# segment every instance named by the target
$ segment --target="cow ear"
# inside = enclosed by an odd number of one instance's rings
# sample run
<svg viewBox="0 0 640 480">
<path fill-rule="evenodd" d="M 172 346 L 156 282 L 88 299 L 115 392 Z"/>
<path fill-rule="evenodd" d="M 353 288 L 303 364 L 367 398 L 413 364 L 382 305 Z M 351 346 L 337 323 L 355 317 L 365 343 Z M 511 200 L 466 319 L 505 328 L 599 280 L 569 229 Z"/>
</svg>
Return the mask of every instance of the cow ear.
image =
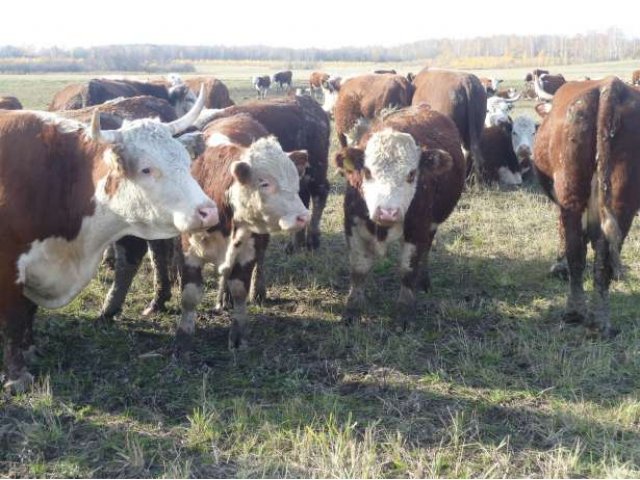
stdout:
<svg viewBox="0 0 640 480">
<path fill-rule="evenodd" d="M 336 166 L 341 173 L 352 173 L 361 170 L 364 166 L 364 151 L 360 149 L 351 147 L 343 148 L 343 149 L 336 154 L 335 160 Z"/>
<path fill-rule="evenodd" d="M 453 164 L 453 158 L 449 153 L 441 149 L 426 149 L 422 151 L 420 162 L 420 169 L 434 175 L 438 175 L 452 168 Z"/>
<path fill-rule="evenodd" d="M 178 141 L 183 144 L 189 153 L 192 160 L 194 160 L 198 157 L 203 154 L 206 148 L 206 144 L 204 139 L 204 135 L 200 132 L 192 132 L 190 133 L 184 134 L 177 138 Z"/>
<path fill-rule="evenodd" d="M 551 110 L 552 106 L 552 104 L 548 103 L 539 103 L 534 107 L 536 112 L 540 117 L 545 118 Z"/>
<path fill-rule="evenodd" d="M 230 166 L 230 170 L 233 176 L 240 184 L 244 185 L 248 184 L 251 180 L 251 166 L 247 162 L 241 161 L 234 161 Z"/>
<path fill-rule="evenodd" d="M 287 154 L 294 164 L 295 165 L 299 175 L 301 179 L 309 165 L 309 158 L 307 150 L 295 150 L 297 151 L 288 152 Z"/>
</svg>

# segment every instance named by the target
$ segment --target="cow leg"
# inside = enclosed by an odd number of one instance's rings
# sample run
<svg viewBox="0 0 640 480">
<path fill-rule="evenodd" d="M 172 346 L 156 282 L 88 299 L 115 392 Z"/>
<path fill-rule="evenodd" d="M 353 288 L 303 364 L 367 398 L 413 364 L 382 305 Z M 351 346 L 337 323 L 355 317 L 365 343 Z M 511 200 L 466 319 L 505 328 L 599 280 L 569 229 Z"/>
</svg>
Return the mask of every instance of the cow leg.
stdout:
<svg viewBox="0 0 640 480">
<path fill-rule="evenodd" d="M 116 260 L 115 265 L 114 281 L 105 299 L 102 309 L 100 317 L 102 321 L 111 321 L 121 310 L 126 297 L 136 273 L 147 250 L 147 241 L 133 236 L 126 236 L 115 243 Z"/>
<path fill-rule="evenodd" d="M 142 314 L 145 316 L 155 313 L 166 311 L 166 302 L 170 300 L 171 296 L 171 283 L 169 275 L 169 267 L 174 247 L 174 239 L 168 239 L 166 240 L 157 240 L 149 241 L 148 244 L 154 275 L 154 297 L 151 302 L 145 309 Z"/>
<path fill-rule="evenodd" d="M 264 277 L 264 263 L 267 249 L 270 237 L 267 233 L 262 235 L 254 235 L 256 260 L 251 279 L 251 283 L 249 297 L 249 301 L 255 304 L 261 305 L 267 300 L 266 287 L 266 283 Z"/>
<path fill-rule="evenodd" d="M 255 245 L 255 236 L 243 240 L 241 245 L 236 245 L 239 251 L 236 257 L 236 261 L 228 278 L 228 286 L 231 293 L 233 303 L 232 318 L 232 322 L 229 334 L 229 348 L 233 350 L 246 348 L 248 344 L 247 340 L 248 332 L 248 323 L 247 300 L 250 287 L 252 274 L 256 262 Z"/>
<path fill-rule="evenodd" d="M 304 247 L 306 243 L 306 233 L 305 228 L 292 234 L 292 238 L 284 250 L 288 253 L 292 253 L 296 250 L 300 249 Z M 299 195 L 305 207 L 308 209 L 310 204 L 311 199 L 311 195 L 308 186 L 300 189 Z M 312 222 L 313 220 L 313 213 L 312 215 Z"/>
<path fill-rule="evenodd" d="M 350 276 L 351 283 L 346 305 L 343 321 L 347 323 L 352 323 L 358 320 L 365 304 L 365 300 L 364 285 L 367 277 L 375 261 L 375 254 L 369 243 L 358 234 L 355 231 L 352 236 L 347 238 L 347 242 L 349 246 Z"/>
<path fill-rule="evenodd" d="M 38 353 L 35 344 L 33 330 L 33 326 L 35 314 L 37 306 L 31 302 L 27 300 L 32 307 L 32 311 L 27 317 L 27 321 L 23 338 L 22 347 L 23 356 L 27 365 L 32 363 L 36 360 Z"/>
<path fill-rule="evenodd" d="M 196 309 L 203 297 L 203 285 L 202 268 L 204 263 L 202 259 L 192 254 L 186 253 L 181 275 L 182 282 L 181 303 L 182 310 L 179 324 L 176 333 L 176 345 L 178 350 L 190 350 L 192 345 L 193 336 L 195 332 Z"/>
<path fill-rule="evenodd" d="M 307 248 L 313 250 L 317 249 L 320 244 L 320 224 L 323 212 L 326 206 L 329 190 L 329 184 L 324 184 L 314 189 L 312 193 L 312 215 L 308 229 L 307 240 Z"/>
<path fill-rule="evenodd" d="M 569 323 L 579 323 L 584 321 L 587 315 L 587 311 L 583 283 L 583 276 L 586 260 L 586 250 L 587 246 L 586 239 L 582 231 L 581 214 L 564 209 L 561 209 L 561 222 L 565 237 L 565 247 L 569 269 L 570 292 L 568 297 L 566 311 L 564 315 L 564 320 Z"/>
<path fill-rule="evenodd" d="M 4 339 L 3 346 L 3 361 L 5 376 L 4 389 L 11 393 L 21 393 L 27 390 L 33 382 L 33 377 L 27 370 L 23 348 L 26 340 L 32 345 L 33 339 L 31 335 L 34 316 L 37 308 L 35 304 L 24 297 L 18 292 L 4 292 L 16 298 L 0 315 L 0 323 L 4 323 L 3 335 Z"/>
<path fill-rule="evenodd" d="M 595 289 L 592 301 L 593 323 L 588 326 L 598 328 L 604 337 L 609 337 L 613 336 L 618 332 L 611 328 L 610 315 L 609 288 L 612 278 L 613 271 L 610 259 L 609 243 L 602 234 L 595 242 L 594 277 Z"/>
<path fill-rule="evenodd" d="M 558 222 L 558 226 L 559 240 L 557 257 L 556 261 L 552 266 L 550 270 L 550 274 L 555 277 L 565 280 L 567 280 L 569 276 L 569 269 L 566 255 L 565 244 L 565 234 L 561 218 L 559 218 Z"/>
</svg>

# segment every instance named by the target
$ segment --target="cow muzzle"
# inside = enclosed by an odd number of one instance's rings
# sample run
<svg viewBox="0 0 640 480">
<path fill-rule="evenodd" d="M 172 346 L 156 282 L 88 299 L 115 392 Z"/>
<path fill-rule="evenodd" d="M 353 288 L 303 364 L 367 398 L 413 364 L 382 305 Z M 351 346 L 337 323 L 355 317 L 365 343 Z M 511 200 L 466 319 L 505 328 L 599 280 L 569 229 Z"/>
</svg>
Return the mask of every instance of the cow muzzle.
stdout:
<svg viewBox="0 0 640 480">
<path fill-rule="evenodd" d="M 310 220 L 310 214 L 307 210 L 306 212 L 293 216 L 285 218 L 281 218 L 278 223 L 280 228 L 284 231 L 292 232 L 301 230 L 307 226 Z"/>
<path fill-rule="evenodd" d="M 372 218 L 373 221 L 378 224 L 384 226 L 389 226 L 401 221 L 402 217 L 401 212 L 399 208 L 387 208 L 377 207 Z"/>
<path fill-rule="evenodd" d="M 219 213 L 216 204 L 212 201 L 208 201 L 199 205 L 188 220 L 185 222 L 176 221 L 176 225 L 180 231 L 184 233 L 207 229 L 216 226 L 219 222 Z"/>
</svg>

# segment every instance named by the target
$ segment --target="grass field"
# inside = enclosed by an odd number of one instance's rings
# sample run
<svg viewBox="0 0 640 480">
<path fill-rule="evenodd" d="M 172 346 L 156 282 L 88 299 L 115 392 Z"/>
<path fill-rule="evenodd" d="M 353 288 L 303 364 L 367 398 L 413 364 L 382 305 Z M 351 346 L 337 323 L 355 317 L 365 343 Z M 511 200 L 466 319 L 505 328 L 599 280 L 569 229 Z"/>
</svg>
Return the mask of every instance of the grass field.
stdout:
<svg viewBox="0 0 640 480">
<path fill-rule="evenodd" d="M 168 313 L 145 319 L 140 314 L 152 296 L 150 267 L 146 264 L 138 275 L 123 314 L 113 326 L 100 328 L 95 321 L 111 279 L 105 269 L 71 305 L 59 311 L 39 310 L 35 341 L 43 354 L 32 369 L 38 379 L 33 393 L 0 399 L 0 477 L 640 477 L 640 331 L 637 324 L 640 301 L 640 234 L 635 226 L 623 247 L 624 278 L 612 286 L 612 317 L 622 333 L 613 340 L 589 339 L 581 327 L 563 327 L 560 320 L 568 285 L 547 275 L 557 247 L 555 210 L 533 183 L 514 192 L 493 188 L 465 192 L 450 219 L 441 226 L 429 260 L 433 291 L 419 294 L 415 328 L 405 334 L 394 333 L 391 320 L 397 291 L 396 251 L 378 263 L 366 289 L 370 303 L 362 323 L 347 327 L 339 322 L 349 283 L 343 232 L 341 200 L 344 180 L 331 171 L 332 191 L 322 224 L 323 240 L 319 251 L 285 255 L 285 237 L 276 236 L 268 252 L 268 304 L 252 308 L 251 347 L 237 356 L 227 349 L 228 316 L 213 316 L 215 281 L 212 268 L 208 270 L 206 301 L 200 310 L 194 352 L 187 361 L 175 361 L 170 354 L 179 305 L 177 288 Z M 0 77 L 0 92 L 14 92 L 31 108 L 43 107 L 57 88 L 77 77 Z M 206 69 L 228 83 L 237 102 L 251 96 L 247 73 L 264 71 L 262 65 L 223 66 L 220 74 L 209 64 Z M 593 75 L 615 67 L 598 65 L 571 70 L 576 75 Z M 516 85 L 524 75 L 521 70 L 498 72 L 509 82 Z M 530 114 L 530 105 L 522 104 L 518 113 Z M 629 65 L 621 63 L 619 74 L 624 75 Z M 590 273 L 586 289 L 592 290 Z"/>
</svg>

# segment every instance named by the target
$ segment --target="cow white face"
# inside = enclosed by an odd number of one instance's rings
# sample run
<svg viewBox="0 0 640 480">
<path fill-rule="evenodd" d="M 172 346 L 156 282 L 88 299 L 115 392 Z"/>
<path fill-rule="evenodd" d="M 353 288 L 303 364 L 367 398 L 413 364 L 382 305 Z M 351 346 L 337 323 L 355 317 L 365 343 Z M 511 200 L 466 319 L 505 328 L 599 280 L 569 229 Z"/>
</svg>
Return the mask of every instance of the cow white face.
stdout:
<svg viewBox="0 0 640 480">
<path fill-rule="evenodd" d="M 96 196 L 130 225 L 131 233 L 147 239 L 169 238 L 180 233 L 211 227 L 218 223 L 218 214 L 216 204 L 207 197 L 190 173 L 190 157 L 185 147 L 173 137 L 169 127 L 157 121 L 145 119 L 129 122 L 116 132 L 105 155 L 105 159 L 113 168 L 111 174 L 105 179 Z"/>
<path fill-rule="evenodd" d="M 236 180 L 229 189 L 229 196 L 234 212 L 234 220 L 246 224 L 257 233 L 264 233 L 281 230 L 288 231 L 295 231 L 305 227 L 311 216 L 298 195 L 300 176 L 307 162 L 306 152 L 296 152 L 297 156 L 290 156 L 285 153 L 278 142 L 273 136 L 257 140 L 244 152 L 241 160 L 231 164 L 231 172 Z"/>
<path fill-rule="evenodd" d="M 363 197 L 367 206 L 371 220 L 382 225 L 389 225 L 402 221 L 415 195 L 421 151 L 411 135 L 388 129 L 374 134 L 370 138 L 365 149 L 362 188 Z"/>
<path fill-rule="evenodd" d="M 511 134 L 513 148 L 520 164 L 526 166 L 527 170 L 531 162 L 533 153 L 533 146 L 536 130 L 535 122 L 527 116 L 521 116 L 516 118 L 513 122 Z"/>
</svg>

